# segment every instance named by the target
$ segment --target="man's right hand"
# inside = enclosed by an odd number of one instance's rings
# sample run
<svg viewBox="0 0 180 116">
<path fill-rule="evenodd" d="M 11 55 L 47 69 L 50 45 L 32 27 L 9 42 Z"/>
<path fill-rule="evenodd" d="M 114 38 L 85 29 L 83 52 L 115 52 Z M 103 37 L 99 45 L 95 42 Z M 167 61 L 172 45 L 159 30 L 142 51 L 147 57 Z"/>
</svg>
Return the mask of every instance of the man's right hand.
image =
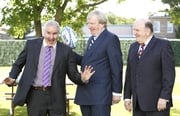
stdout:
<svg viewBox="0 0 180 116">
<path fill-rule="evenodd" d="M 126 110 L 130 112 L 131 112 L 132 108 L 132 106 L 131 101 L 124 101 L 124 105 Z"/>
<path fill-rule="evenodd" d="M 9 77 L 8 77 L 4 79 L 3 82 L 4 83 L 9 86 L 13 86 L 16 85 L 15 79 L 13 79 Z"/>
</svg>

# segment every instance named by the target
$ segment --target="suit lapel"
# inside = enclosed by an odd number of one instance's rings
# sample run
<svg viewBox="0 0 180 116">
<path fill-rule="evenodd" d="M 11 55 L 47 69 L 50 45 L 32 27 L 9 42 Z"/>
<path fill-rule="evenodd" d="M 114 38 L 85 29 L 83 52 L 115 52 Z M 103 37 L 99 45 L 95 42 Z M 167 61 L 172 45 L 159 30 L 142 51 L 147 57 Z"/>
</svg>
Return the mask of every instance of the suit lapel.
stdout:
<svg viewBox="0 0 180 116">
<path fill-rule="evenodd" d="M 61 44 L 58 42 L 57 41 L 56 52 L 54 63 L 53 71 L 54 72 L 57 66 L 58 66 L 61 59 L 61 57 L 63 53 L 64 49 L 63 51 L 62 48 Z M 55 73 L 51 73 L 53 74 Z"/>
<path fill-rule="evenodd" d="M 87 43 L 87 47 L 86 50 L 89 50 L 90 46 L 91 41 L 90 43 L 91 39 L 92 41 L 93 36 L 91 36 L 88 41 Z"/>
<path fill-rule="evenodd" d="M 37 41 L 35 42 L 38 42 L 34 44 L 35 46 L 33 49 L 35 50 L 33 52 L 35 53 L 34 58 L 35 56 L 35 65 L 37 65 L 39 61 L 39 58 L 42 45 L 43 39 L 41 38 Z"/>
<path fill-rule="evenodd" d="M 133 52 L 132 51 L 133 55 L 133 59 L 134 57 L 136 62 L 139 60 L 138 55 L 139 45 L 136 41 L 135 46 L 136 47 L 132 48 Z"/>
<path fill-rule="evenodd" d="M 90 50 L 93 51 L 97 49 L 97 48 L 103 40 L 104 38 L 104 34 L 103 33 L 98 37 L 97 38 L 95 41 L 95 42 Z"/>
<path fill-rule="evenodd" d="M 143 60 L 148 54 L 151 50 L 151 48 L 152 50 L 154 45 L 155 45 L 156 40 L 154 36 L 152 38 L 146 47 L 146 48 L 141 57 L 140 60 Z M 148 57 L 149 57 L 149 56 L 148 55 Z"/>
<path fill-rule="evenodd" d="M 95 42 L 91 47 L 90 49 L 87 48 L 85 55 L 88 57 L 92 55 L 92 53 L 95 53 L 93 52 L 99 48 L 96 47 L 100 46 L 103 41 L 103 40 L 105 37 L 105 35 L 107 31 L 107 29 L 105 29 L 97 38 L 95 41 Z M 88 43 L 88 48 L 89 46 L 89 41 Z"/>
</svg>

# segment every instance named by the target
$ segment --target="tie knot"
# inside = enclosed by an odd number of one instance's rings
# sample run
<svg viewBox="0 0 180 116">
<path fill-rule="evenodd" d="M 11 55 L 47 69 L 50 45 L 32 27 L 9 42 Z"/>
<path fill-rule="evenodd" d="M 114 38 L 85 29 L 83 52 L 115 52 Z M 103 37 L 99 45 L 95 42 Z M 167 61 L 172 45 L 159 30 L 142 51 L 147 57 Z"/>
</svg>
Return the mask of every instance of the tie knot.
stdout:
<svg viewBox="0 0 180 116">
<path fill-rule="evenodd" d="M 143 47 L 146 45 L 143 43 L 141 43 L 140 46 Z"/>
<path fill-rule="evenodd" d="M 46 46 L 45 49 L 47 50 L 51 50 L 52 46 Z"/>
<path fill-rule="evenodd" d="M 96 36 L 92 36 L 92 40 L 95 41 L 96 40 Z"/>
<path fill-rule="evenodd" d="M 145 44 L 143 43 L 141 43 L 140 46 L 143 50 L 145 46 Z"/>
<path fill-rule="evenodd" d="M 50 45 L 46 46 L 48 48 L 52 48 L 52 46 L 48 46 Z"/>
</svg>

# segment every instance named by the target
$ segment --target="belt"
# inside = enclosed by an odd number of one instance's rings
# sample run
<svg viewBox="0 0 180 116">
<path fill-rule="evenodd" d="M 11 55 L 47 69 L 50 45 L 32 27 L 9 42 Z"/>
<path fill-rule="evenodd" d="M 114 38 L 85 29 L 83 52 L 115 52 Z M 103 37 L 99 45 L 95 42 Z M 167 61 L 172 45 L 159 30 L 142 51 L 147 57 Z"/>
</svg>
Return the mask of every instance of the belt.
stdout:
<svg viewBox="0 0 180 116">
<path fill-rule="evenodd" d="M 45 91 L 49 91 L 51 88 L 51 86 L 43 87 L 45 86 L 32 86 L 32 89 L 37 90 Z"/>
</svg>

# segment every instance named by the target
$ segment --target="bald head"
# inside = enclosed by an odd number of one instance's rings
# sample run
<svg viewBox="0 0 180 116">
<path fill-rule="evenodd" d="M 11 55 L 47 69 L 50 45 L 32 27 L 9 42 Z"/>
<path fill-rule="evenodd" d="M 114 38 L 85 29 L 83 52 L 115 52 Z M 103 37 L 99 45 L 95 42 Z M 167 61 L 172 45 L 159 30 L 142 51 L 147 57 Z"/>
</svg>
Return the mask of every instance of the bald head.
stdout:
<svg viewBox="0 0 180 116">
<path fill-rule="evenodd" d="M 152 22 L 148 19 L 137 19 L 134 23 L 133 28 L 133 32 L 136 38 L 136 42 L 137 41 L 140 43 L 144 43 L 153 33 L 153 26 Z"/>
<path fill-rule="evenodd" d="M 134 25 L 138 25 L 143 27 L 146 28 L 150 29 L 150 32 L 153 33 L 153 25 L 151 21 L 152 20 L 146 19 L 137 19 L 134 23 Z"/>
</svg>

